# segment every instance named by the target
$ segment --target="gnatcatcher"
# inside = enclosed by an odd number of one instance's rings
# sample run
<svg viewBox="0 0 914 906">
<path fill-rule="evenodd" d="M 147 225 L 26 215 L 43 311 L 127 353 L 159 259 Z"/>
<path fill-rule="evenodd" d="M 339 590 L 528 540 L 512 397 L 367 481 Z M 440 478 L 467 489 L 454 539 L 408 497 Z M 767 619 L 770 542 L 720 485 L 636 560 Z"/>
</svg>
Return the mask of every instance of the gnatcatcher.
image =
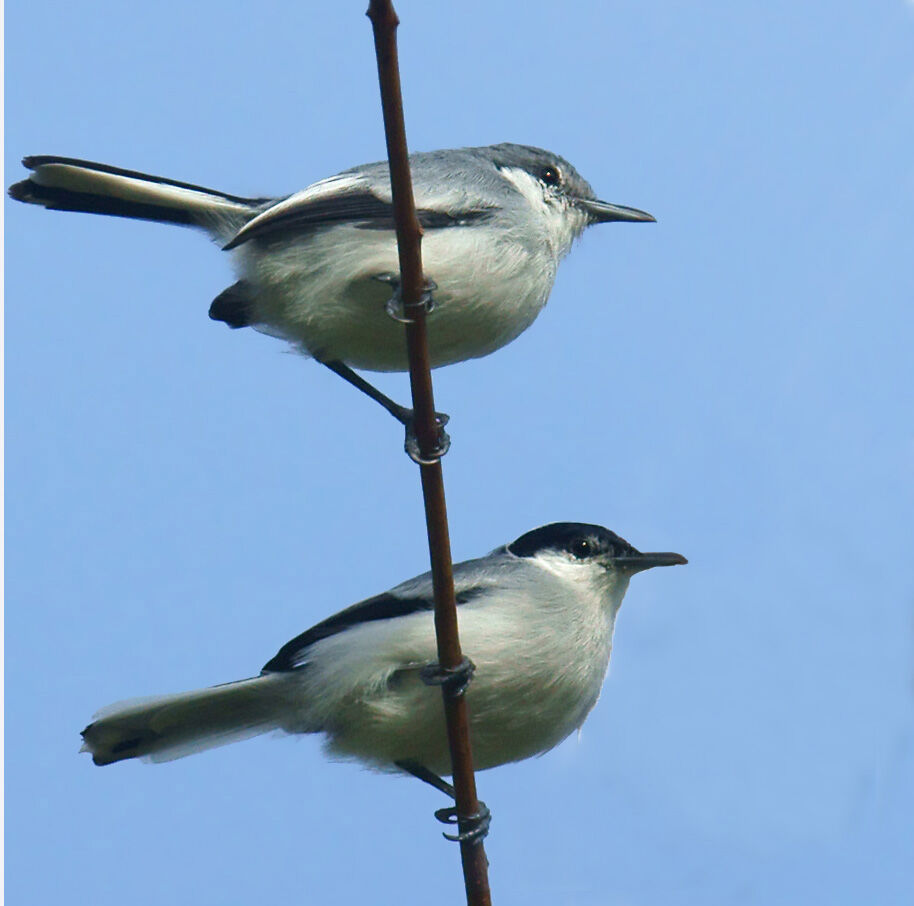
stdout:
<svg viewBox="0 0 914 906">
<path fill-rule="evenodd" d="M 352 758 L 380 771 L 407 771 L 450 795 L 451 787 L 439 776 L 451 770 L 441 697 L 430 685 L 438 683 L 431 575 L 427 573 L 331 616 L 285 644 L 256 677 L 203 690 L 118 703 L 103 710 L 83 732 L 84 746 L 98 766 L 136 757 L 161 762 L 277 729 L 289 733 L 323 733 L 330 754 Z M 475 765 L 480 770 L 544 753 L 581 726 L 598 699 L 610 657 L 615 619 L 632 575 L 646 569 L 687 563 L 678 553 L 642 553 L 605 527 L 580 523 L 556 523 L 537 528 L 481 558 L 454 565 L 462 647 L 470 660 L 466 676 L 450 678 L 465 684 L 471 669 L 476 674 L 466 690 Z"/>
<path fill-rule="evenodd" d="M 402 328 L 389 316 L 391 291 L 397 289 L 398 263 L 387 161 L 355 167 L 284 198 L 243 198 L 185 183 L 86 161 L 54 156 L 32 156 L 22 161 L 32 174 L 8 190 L 12 198 L 53 209 L 96 213 L 201 227 L 233 255 L 240 280 L 216 297 L 209 316 L 234 328 L 249 326 L 285 339 L 359 387 L 408 427 L 412 412 L 387 398 L 351 370 L 406 371 L 408 366 Z M 655 219 L 643 211 L 597 200 L 591 187 L 566 160 L 548 151 L 506 142 L 498 145 L 412 154 L 410 161 L 418 217 L 424 230 L 422 249 L 424 270 L 435 292 L 428 328 L 431 365 L 438 367 L 493 353 L 529 327 L 548 300 L 559 262 L 588 225 L 614 221 L 647 222 Z"/>
</svg>

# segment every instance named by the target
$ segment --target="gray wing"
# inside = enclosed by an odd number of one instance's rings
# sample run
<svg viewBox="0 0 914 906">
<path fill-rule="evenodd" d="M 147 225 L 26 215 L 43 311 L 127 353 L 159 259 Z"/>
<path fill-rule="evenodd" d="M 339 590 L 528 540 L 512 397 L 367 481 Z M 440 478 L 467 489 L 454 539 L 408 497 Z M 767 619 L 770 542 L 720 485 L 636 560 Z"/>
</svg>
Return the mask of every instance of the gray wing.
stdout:
<svg viewBox="0 0 914 906">
<path fill-rule="evenodd" d="M 429 587 L 428 593 L 399 593 L 395 590 L 359 602 L 322 621 L 288 642 L 279 651 L 262 669 L 262 673 L 289 671 L 301 668 L 306 665 L 308 648 L 319 641 L 365 623 L 402 617 L 418 612 L 434 610 L 434 601 Z M 457 592 L 457 605 L 463 605 L 484 592 L 484 586 L 465 588 Z"/>
<path fill-rule="evenodd" d="M 361 229 L 393 230 L 395 226 L 392 201 L 389 192 L 389 182 L 370 180 L 361 173 L 348 172 L 322 181 L 271 206 L 245 224 L 223 249 L 231 250 L 251 240 L 276 241 L 303 235 L 315 230 L 345 223 Z M 446 197 L 440 207 L 421 206 L 416 210 L 421 227 L 428 230 L 462 226 L 492 217 L 494 207 L 481 205 L 459 206 Z"/>
</svg>

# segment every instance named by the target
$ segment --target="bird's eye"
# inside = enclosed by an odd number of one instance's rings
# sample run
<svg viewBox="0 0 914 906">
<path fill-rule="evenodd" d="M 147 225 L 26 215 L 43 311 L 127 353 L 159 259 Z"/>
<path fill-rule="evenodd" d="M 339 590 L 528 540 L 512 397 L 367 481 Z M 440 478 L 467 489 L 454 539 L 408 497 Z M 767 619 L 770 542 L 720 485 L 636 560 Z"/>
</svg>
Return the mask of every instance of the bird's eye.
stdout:
<svg viewBox="0 0 914 906">
<path fill-rule="evenodd" d="M 541 170 L 539 175 L 542 182 L 543 182 L 547 185 L 554 186 L 559 185 L 561 181 L 561 173 L 555 166 L 546 166 Z"/>
<path fill-rule="evenodd" d="M 570 550 L 573 556 L 578 559 L 584 559 L 593 554 L 594 550 L 594 546 L 588 539 L 582 538 L 578 538 L 571 543 Z"/>
</svg>

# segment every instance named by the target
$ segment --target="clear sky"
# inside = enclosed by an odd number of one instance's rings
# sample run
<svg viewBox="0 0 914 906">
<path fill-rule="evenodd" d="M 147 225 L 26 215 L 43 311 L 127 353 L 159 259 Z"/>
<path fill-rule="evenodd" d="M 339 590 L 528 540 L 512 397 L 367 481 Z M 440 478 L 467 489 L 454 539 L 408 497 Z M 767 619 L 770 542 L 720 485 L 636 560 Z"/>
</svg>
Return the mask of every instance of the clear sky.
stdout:
<svg viewBox="0 0 914 906">
<path fill-rule="evenodd" d="M 658 225 L 594 227 L 563 265 L 549 305 L 531 329 L 498 355 L 436 372 L 437 404 L 452 415 L 453 450 L 444 462 L 455 559 L 477 556 L 535 526 L 554 520 L 599 521 L 643 549 L 682 551 L 691 565 L 636 577 L 621 613 L 605 693 L 580 734 L 543 758 L 481 774 L 479 788 L 495 815 L 488 846 L 495 904 L 898 904 L 909 902 L 914 844 L 914 461 L 912 336 L 914 289 L 914 4 L 903 0 L 719 2 L 401 3 L 400 56 L 412 150 L 513 141 L 548 147 L 571 160 L 605 199 L 654 212 Z M 78 753 L 78 732 L 99 707 L 122 698 L 205 686 L 254 674 L 282 643 L 329 613 L 428 568 L 417 476 L 392 420 L 330 374 L 266 337 L 210 322 L 207 305 L 233 279 L 227 258 L 198 234 L 166 226 L 43 211 L 7 202 L 7 882 L 10 903 L 347 903 L 462 902 L 457 849 L 442 841 L 431 812 L 445 801 L 422 784 L 326 761 L 316 740 L 266 737 L 165 765 L 121 764 L 101 770 Z M 385 153 L 370 27 L 360 3 L 13 3 L 7 5 L 6 183 L 20 178 L 22 154 L 79 156 L 249 195 L 281 194 Z M 380 382 L 402 399 L 407 380 L 393 375 Z"/>
</svg>

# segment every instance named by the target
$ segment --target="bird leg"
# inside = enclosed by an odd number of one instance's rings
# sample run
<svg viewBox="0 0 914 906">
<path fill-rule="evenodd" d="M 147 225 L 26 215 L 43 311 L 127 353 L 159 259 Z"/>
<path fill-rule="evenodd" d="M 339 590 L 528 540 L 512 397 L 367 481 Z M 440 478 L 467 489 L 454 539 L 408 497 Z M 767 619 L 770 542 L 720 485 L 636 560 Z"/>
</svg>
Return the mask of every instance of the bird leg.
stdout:
<svg viewBox="0 0 914 906">
<path fill-rule="evenodd" d="M 404 446 L 406 452 L 415 463 L 422 465 L 432 465 L 445 455 L 450 445 L 450 439 L 444 428 L 450 417 L 444 413 L 434 413 L 438 429 L 437 446 L 428 456 L 423 457 L 420 451 L 414 424 L 415 418 L 413 409 L 399 405 L 341 361 L 318 360 L 326 367 L 378 403 L 399 422 L 405 427 L 406 434 Z"/>
<path fill-rule="evenodd" d="M 460 833 L 454 834 L 442 833 L 446 839 L 456 842 L 481 842 L 487 834 L 491 821 L 491 812 L 482 800 L 478 800 L 479 809 L 475 814 L 467 816 L 459 815 L 455 806 L 435 810 L 435 818 L 444 824 L 457 825 Z M 436 774 L 417 762 L 409 760 L 395 761 L 397 767 L 437 789 L 456 801 L 456 796 L 454 787 Z"/>
</svg>

